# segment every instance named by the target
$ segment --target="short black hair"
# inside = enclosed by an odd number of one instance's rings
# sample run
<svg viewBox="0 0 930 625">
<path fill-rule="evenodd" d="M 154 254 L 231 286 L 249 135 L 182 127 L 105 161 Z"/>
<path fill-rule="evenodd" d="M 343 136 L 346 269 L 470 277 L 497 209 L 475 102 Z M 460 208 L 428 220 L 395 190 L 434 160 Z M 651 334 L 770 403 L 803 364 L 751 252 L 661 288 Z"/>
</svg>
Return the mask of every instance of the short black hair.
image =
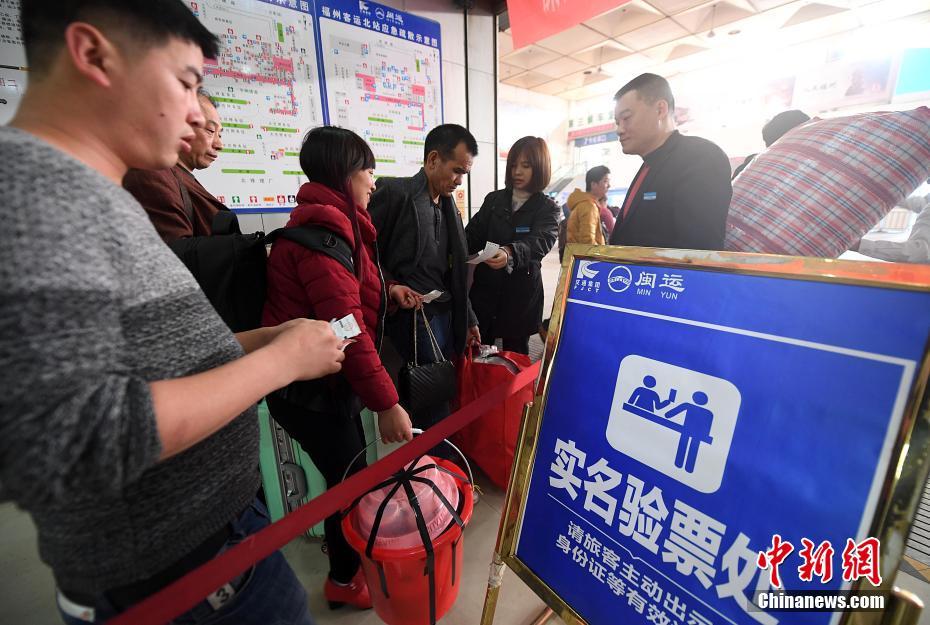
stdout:
<svg viewBox="0 0 930 625">
<path fill-rule="evenodd" d="M 341 193 L 348 193 L 347 182 L 351 175 L 360 170 L 375 168 L 375 157 L 369 145 L 358 135 L 350 130 L 334 126 L 321 126 L 311 130 L 305 135 L 299 157 L 301 168 L 311 182 L 317 182 Z"/>
<path fill-rule="evenodd" d="M 601 165 L 592 168 L 587 171 L 585 176 L 586 192 L 591 190 L 592 185 L 602 180 L 607 175 L 611 173 L 608 167 Z"/>
<path fill-rule="evenodd" d="M 797 109 L 793 109 L 779 113 L 775 116 L 763 127 L 762 132 L 764 142 L 767 148 L 771 145 L 790 130 L 810 120 L 810 116 Z"/>
<path fill-rule="evenodd" d="M 640 98 L 651 104 L 659 100 L 665 100 L 668 104 L 669 111 L 674 111 L 675 107 L 674 97 L 669 84 L 667 80 L 661 76 L 651 73 L 643 73 L 630 81 L 618 90 L 614 97 L 614 101 L 618 100 L 627 93 L 631 91 L 636 91 Z"/>
<path fill-rule="evenodd" d="M 474 136 L 465 128 L 457 124 L 443 124 L 434 128 L 427 134 L 424 144 L 424 162 L 432 151 L 437 151 L 444 160 L 452 158 L 454 151 L 460 143 L 464 142 L 467 150 L 473 157 L 478 155 L 478 147 Z"/>
<path fill-rule="evenodd" d="M 80 21 L 89 23 L 100 28 L 113 27 L 113 31 L 125 33 L 134 44 L 142 49 L 166 43 L 172 37 L 198 45 L 206 58 L 215 58 L 219 51 L 219 40 L 193 14 L 181 0 L 60 0 L 53 3 L 41 0 L 21 0 L 21 17 L 22 33 L 30 72 L 40 75 L 48 70 L 64 43 L 64 33 L 69 24 Z"/>
</svg>

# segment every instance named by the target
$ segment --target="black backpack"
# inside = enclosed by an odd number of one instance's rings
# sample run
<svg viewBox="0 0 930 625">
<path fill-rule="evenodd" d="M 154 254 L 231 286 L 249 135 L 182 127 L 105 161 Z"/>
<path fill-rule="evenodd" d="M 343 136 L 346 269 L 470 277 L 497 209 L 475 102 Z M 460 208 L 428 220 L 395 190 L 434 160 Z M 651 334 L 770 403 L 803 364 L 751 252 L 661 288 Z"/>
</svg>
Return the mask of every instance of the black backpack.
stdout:
<svg viewBox="0 0 930 625">
<path fill-rule="evenodd" d="M 267 280 L 266 275 L 267 251 L 266 246 L 278 238 L 291 240 L 305 247 L 329 255 L 354 274 L 354 267 L 351 247 L 344 239 L 324 227 L 311 225 L 293 228 L 280 228 L 266 235 L 261 232 L 242 235 L 235 212 L 221 211 L 213 218 L 212 235 L 179 239 L 168 244 L 195 278 L 210 302 L 234 333 L 260 327 L 266 292 Z M 185 185 L 180 185 L 182 198 L 189 216 L 193 213 L 190 198 Z"/>
</svg>

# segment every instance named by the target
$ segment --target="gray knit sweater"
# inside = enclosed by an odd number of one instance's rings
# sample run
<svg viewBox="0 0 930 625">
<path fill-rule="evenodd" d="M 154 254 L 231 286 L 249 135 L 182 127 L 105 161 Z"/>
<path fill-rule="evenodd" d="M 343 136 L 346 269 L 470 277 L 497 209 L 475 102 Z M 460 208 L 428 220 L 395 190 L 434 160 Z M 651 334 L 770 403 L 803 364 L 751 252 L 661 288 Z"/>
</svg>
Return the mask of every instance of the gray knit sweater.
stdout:
<svg viewBox="0 0 930 625">
<path fill-rule="evenodd" d="M 125 191 L 82 163 L 22 131 L 0 127 L 0 459 L 0 500 L 11 499 L 30 513 L 38 528 L 40 557 L 53 569 L 58 585 L 76 592 L 95 593 L 146 578 L 175 562 L 242 511 L 258 490 L 258 429 L 254 409 L 243 414 L 213 436 L 159 464 L 160 447 L 148 383 L 207 370 L 240 357 L 242 349 L 200 291 L 194 279 L 159 238 L 139 204 Z"/>
</svg>

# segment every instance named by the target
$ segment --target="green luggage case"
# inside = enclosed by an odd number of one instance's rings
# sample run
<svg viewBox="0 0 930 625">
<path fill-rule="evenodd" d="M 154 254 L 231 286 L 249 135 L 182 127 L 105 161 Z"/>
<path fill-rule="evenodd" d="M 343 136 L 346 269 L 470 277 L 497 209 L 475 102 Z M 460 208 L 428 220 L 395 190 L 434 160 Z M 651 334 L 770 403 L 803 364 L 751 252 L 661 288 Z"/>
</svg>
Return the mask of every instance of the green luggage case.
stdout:
<svg viewBox="0 0 930 625">
<path fill-rule="evenodd" d="M 260 466 L 266 502 L 272 521 L 276 521 L 326 491 L 326 482 L 307 454 L 270 416 L 266 404 L 263 400 L 259 405 L 260 449 Z M 367 441 L 373 441 L 376 434 L 374 413 L 367 410 L 362 411 L 361 417 Z M 306 532 L 307 537 L 322 539 L 324 535 L 323 525 L 321 521 Z M 368 447 L 367 460 L 370 464 L 377 460 L 376 446 Z"/>
</svg>

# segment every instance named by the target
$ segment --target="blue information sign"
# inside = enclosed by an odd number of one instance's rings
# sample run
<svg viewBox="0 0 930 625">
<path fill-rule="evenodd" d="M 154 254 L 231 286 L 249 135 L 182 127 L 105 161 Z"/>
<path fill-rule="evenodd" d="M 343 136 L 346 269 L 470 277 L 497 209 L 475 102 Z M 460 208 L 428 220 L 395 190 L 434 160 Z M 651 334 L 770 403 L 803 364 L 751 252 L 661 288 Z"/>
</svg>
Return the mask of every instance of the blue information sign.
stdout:
<svg viewBox="0 0 930 625">
<path fill-rule="evenodd" d="M 367 0 L 316 0 L 320 18 L 338 21 L 387 36 L 405 40 L 437 49 L 441 46 L 441 28 L 438 22 Z"/>
<path fill-rule="evenodd" d="M 930 326 L 930 293 L 814 280 L 609 261 L 582 260 L 574 262 L 532 465 L 514 552 L 517 559 L 590 625 L 638 624 L 729 625 L 828 624 L 841 616 L 831 612 L 769 613 L 750 605 L 754 592 L 769 588 L 770 572 L 757 565 L 758 553 L 770 549 L 776 533 L 795 547 L 779 569 L 786 590 L 841 590 L 851 585 L 843 579 L 843 550 L 867 538 L 909 397 L 926 348 Z M 832 545 L 832 579 L 801 580 L 803 539 Z"/>
</svg>

